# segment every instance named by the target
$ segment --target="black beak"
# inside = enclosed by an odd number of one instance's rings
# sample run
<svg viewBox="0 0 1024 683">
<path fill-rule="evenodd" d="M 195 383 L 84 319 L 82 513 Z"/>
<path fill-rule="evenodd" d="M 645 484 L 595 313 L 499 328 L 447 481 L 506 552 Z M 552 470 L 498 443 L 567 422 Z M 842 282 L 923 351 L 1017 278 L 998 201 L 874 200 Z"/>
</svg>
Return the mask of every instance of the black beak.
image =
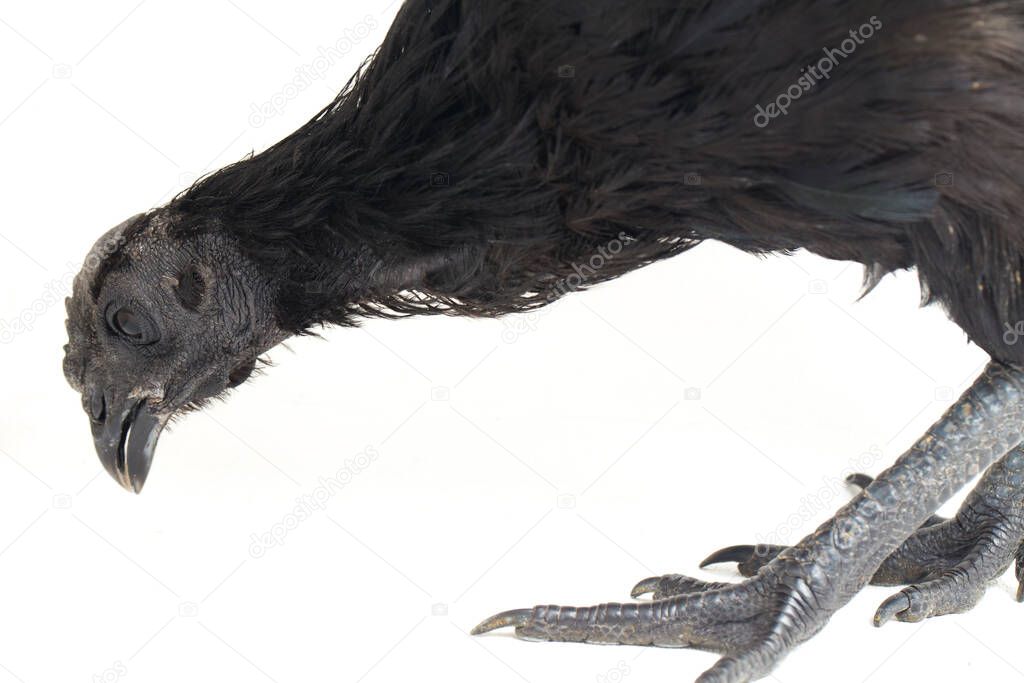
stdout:
<svg viewBox="0 0 1024 683">
<path fill-rule="evenodd" d="M 90 417 L 93 437 L 98 456 L 105 469 L 125 489 L 137 493 L 141 491 L 150 469 L 158 437 L 168 418 L 152 414 L 142 399 L 108 400 L 99 389 L 87 393 L 85 408 Z"/>
</svg>

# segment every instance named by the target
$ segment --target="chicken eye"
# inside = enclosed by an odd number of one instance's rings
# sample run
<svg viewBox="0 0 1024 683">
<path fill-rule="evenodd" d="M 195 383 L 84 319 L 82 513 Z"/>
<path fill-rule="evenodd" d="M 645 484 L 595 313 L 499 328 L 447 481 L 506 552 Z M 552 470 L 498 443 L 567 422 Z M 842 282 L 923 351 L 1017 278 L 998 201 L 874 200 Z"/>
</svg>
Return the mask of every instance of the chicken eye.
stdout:
<svg viewBox="0 0 1024 683">
<path fill-rule="evenodd" d="M 142 337 L 142 330 L 137 317 L 134 313 L 127 309 L 121 308 L 116 311 L 113 318 L 115 329 L 121 334 L 129 338 L 137 339 Z"/>
<path fill-rule="evenodd" d="M 130 342 L 137 344 L 147 344 L 155 341 L 148 321 L 141 315 L 126 307 L 112 308 L 108 312 L 107 318 L 108 324 L 113 331 Z"/>
</svg>

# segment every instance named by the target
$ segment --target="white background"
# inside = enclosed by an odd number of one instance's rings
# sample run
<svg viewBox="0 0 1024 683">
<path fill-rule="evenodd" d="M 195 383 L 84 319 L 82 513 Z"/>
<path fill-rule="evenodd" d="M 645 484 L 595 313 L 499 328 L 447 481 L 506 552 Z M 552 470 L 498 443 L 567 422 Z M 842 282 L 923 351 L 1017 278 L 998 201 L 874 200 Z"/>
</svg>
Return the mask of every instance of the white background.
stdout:
<svg viewBox="0 0 1024 683">
<path fill-rule="evenodd" d="M 852 468 L 879 472 L 914 440 L 978 372 L 986 359 L 938 309 L 919 310 L 917 281 L 908 273 L 889 279 L 859 304 L 860 268 L 810 257 L 756 259 L 712 243 L 529 316 L 484 322 L 443 318 L 369 323 L 361 330 L 334 330 L 272 352 L 277 366 L 205 413 L 191 416 L 164 435 L 145 494 L 135 497 L 119 489 L 99 468 L 79 398 L 62 379 L 63 295 L 95 237 L 127 216 L 162 203 L 201 174 L 279 140 L 323 106 L 382 38 L 398 6 L 389 0 L 351 2 L 6 2 L 0 10 L 0 181 L 0 326 L 0 501 L 0 682 L 273 680 L 278 682 L 432 680 L 653 682 L 694 679 L 715 657 L 695 651 L 523 643 L 508 636 L 467 637 L 474 623 L 496 611 L 548 602 L 585 603 L 627 599 L 632 583 L 653 573 L 684 572 L 718 580 L 734 576 L 728 568 L 700 573 L 696 562 L 721 545 L 760 540 L 798 541 L 849 495 L 837 478 Z M 774 673 L 775 681 L 1020 680 L 1024 665 L 1010 575 L 971 614 L 873 629 L 869 617 L 892 589 L 868 588 Z M 369 446 L 380 455 L 274 547 L 253 547 L 253 538 L 282 527 L 294 505 Z M 279 99 L 280 112 L 253 125 L 252 107 L 279 97 L 298 69 L 356 31 L 367 34 L 297 97 Z"/>
</svg>

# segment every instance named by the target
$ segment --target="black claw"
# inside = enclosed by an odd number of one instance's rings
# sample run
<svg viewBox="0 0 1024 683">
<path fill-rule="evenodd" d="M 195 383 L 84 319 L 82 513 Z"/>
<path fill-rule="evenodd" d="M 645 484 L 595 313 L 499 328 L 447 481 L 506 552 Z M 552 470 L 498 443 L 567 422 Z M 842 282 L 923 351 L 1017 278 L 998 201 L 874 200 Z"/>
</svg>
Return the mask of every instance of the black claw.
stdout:
<svg viewBox="0 0 1024 683">
<path fill-rule="evenodd" d="M 900 592 L 890 597 L 882 603 L 876 612 L 873 620 L 874 626 L 881 627 L 894 617 L 907 610 L 911 607 L 910 597 L 904 592 Z"/>
<path fill-rule="evenodd" d="M 701 562 L 699 567 L 703 569 L 710 565 L 731 562 L 743 563 L 750 559 L 755 555 L 757 550 L 756 546 L 748 545 L 737 545 L 721 549 L 713 553 Z"/>
<path fill-rule="evenodd" d="M 471 630 L 471 635 L 479 635 L 497 629 L 509 626 L 513 626 L 518 627 L 526 625 L 532 613 L 531 609 L 517 609 L 500 613 L 485 620 Z"/>
<path fill-rule="evenodd" d="M 868 487 L 874 480 L 871 476 L 861 473 L 855 473 L 850 475 L 846 479 L 846 483 L 859 488 L 864 489 Z"/>
<path fill-rule="evenodd" d="M 647 578 L 639 582 L 631 589 L 630 596 L 635 599 L 652 592 L 656 591 L 660 584 L 662 579 L 663 578 L 659 576 Z"/>
</svg>

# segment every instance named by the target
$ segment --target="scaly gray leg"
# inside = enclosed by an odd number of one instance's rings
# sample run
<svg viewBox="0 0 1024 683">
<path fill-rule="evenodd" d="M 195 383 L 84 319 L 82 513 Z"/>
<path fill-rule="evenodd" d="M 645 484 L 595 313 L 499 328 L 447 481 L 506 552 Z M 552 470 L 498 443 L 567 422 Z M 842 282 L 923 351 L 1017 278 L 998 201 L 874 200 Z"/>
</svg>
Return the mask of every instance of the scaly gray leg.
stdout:
<svg viewBox="0 0 1024 683">
<path fill-rule="evenodd" d="M 884 601 L 875 616 L 875 623 L 880 626 L 893 618 L 902 621 L 917 622 L 929 617 L 968 611 L 976 605 L 990 583 L 1006 572 L 1017 554 L 1024 536 L 1024 449 L 1017 447 L 992 466 L 966 500 L 954 518 L 921 530 L 884 562 L 875 579 L 879 584 L 894 585 L 906 584 L 908 578 L 917 577 L 916 582 Z M 1024 596 L 1024 585 L 1018 585 L 1017 600 Z"/>
<path fill-rule="evenodd" d="M 875 624 L 880 626 L 892 618 L 902 621 L 919 621 L 927 617 L 967 611 L 975 605 L 991 582 L 1003 574 L 1017 558 L 1018 601 L 1024 601 L 1024 502 L 1024 448 L 1017 446 L 990 468 L 952 519 L 932 517 L 883 562 L 872 578 L 871 584 L 885 586 L 912 585 L 885 601 L 876 614 Z M 712 555 L 701 566 L 719 562 L 736 561 L 741 575 L 753 576 L 785 548 L 780 546 L 748 546 L 729 547 Z M 639 586 L 674 587 L 669 576 L 644 580 Z M 865 487 L 871 483 L 870 477 L 855 475 L 848 481 Z"/>
<path fill-rule="evenodd" d="M 714 588 L 645 603 L 622 604 L 611 603 L 590 607 L 541 606 L 504 612 L 482 622 L 472 632 L 476 634 L 511 625 L 519 637 L 536 640 L 572 641 L 703 648 L 724 655 L 697 683 L 742 683 L 764 677 L 789 651 L 818 632 L 835 612 L 868 583 L 884 560 L 970 478 L 1021 442 L 1024 423 L 1024 374 L 1019 369 L 991 362 L 975 383 L 937 423 L 885 472 L 820 528 L 794 547 L 785 549 L 754 577 L 738 584 Z"/>
<path fill-rule="evenodd" d="M 752 545 L 744 544 L 726 547 L 711 554 L 698 565 L 702 569 L 715 564 L 736 562 L 738 572 L 745 577 L 754 577 L 762 567 L 768 564 L 789 546 L 766 544 Z M 892 580 L 888 564 L 890 559 L 900 554 L 904 546 L 912 542 L 920 530 L 912 536 L 884 562 L 870 582 L 873 585 L 905 585 L 922 578 L 925 574 L 916 575 L 902 574 L 902 579 Z M 658 599 L 657 588 L 663 588 L 661 597 L 668 597 L 678 593 L 664 592 L 673 589 L 673 579 L 682 576 L 677 574 L 646 578 L 634 587 L 632 597 L 638 597 L 655 590 L 654 598 Z M 856 473 L 847 477 L 845 482 L 862 490 L 866 488 L 873 482 L 873 478 L 866 474 Z M 921 529 L 948 521 L 946 518 L 933 514 L 924 522 Z M 686 589 L 685 583 L 679 583 L 679 593 L 692 592 Z"/>
</svg>

